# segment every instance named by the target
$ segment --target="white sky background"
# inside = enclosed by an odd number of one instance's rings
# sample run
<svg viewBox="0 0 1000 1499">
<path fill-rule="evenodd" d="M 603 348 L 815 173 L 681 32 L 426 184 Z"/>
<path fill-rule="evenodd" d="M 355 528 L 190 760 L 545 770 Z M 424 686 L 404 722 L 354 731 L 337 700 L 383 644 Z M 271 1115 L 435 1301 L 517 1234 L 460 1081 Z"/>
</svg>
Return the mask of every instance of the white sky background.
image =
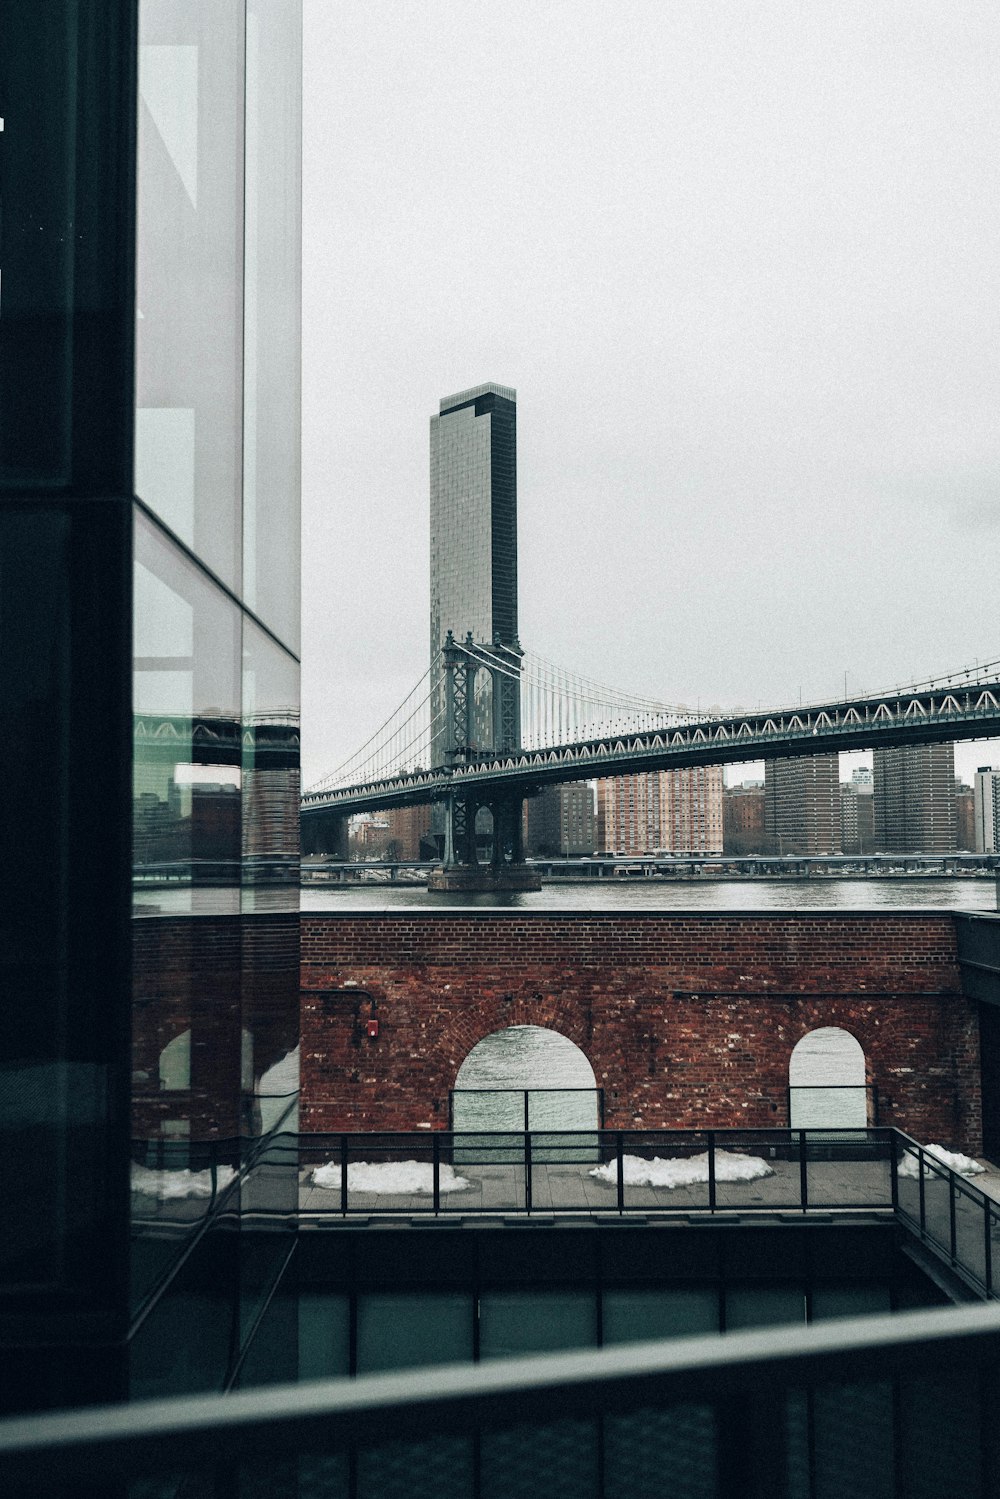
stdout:
<svg viewBox="0 0 1000 1499">
<path fill-rule="evenodd" d="M 1000 655 L 996 562 L 1000 531 L 1000 277 L 998 185 L 1000 10 L 995 1 L 851 0 L 507 0 L 498 8 L 461 0 L 305 0 L 303 768 L 307 786 L 360 746 L 428 667 L 428 422 L 441 396 L 488 379 L 518 388 L 520 633 L 524 646 L 590 677 L 673 702 L 757 705 L 838 695 L 897 684 Z M 956 747 L 964 774 L 991 757 L 982 746 Z"/>
</svg>

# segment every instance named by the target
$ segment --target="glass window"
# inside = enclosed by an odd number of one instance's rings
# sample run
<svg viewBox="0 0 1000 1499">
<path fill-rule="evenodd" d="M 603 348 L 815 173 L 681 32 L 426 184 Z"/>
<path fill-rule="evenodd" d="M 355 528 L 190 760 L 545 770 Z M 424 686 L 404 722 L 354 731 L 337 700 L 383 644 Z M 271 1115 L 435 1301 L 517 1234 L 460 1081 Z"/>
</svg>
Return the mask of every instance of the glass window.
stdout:
<svg viewBox="0 0 1000 1499">
<path fill-rule="evenodd" d="M 841 1317 L 884 1314 L 892 1309 L 888 1285 L 873 1283 L 860 1283 L 837 1286 L 818 1286 L 813 1288 L 811 1295 L 811 1317 L 813 1321 Z"/>
<path fill-rule="evenodd" d="M 661 1289 L 610 1289 L 605 1291 L 603 1301 L 603 1339 L 605 1344 L 699 1334 L 719 1331 L 719 1295 L 716 1289 L 709 1287 L 666 1287 Z"/>
<path fill-rule="evenodd" d="M 424 1291 L 417 1294 L 391 1293 L 361 1293 L 357 1298 L 357 1370 L 359 1374 L 382 1370 L 471 1360 L 473 1352 L 473 1301 L 467 1292 L 440 1292 Z"/>
<path fill-rule="evenodd" d="M 484 1359 L 566 1349 L 591 1347 L 597 1344 L 596 1294 L 589 1291 L 495 1291 L 483 1292 L 480 1301 L 480 1357 Z"/>
<path fill-rule="evenodd" d="M 243 217 L 244 20 L 242 0 L 140 0 L 139 25 L 138 198 L 137 203 L 135 493 L 236 592 L 240 592 L 243 392 Z"/>
<path fill-rule="evenodd" d="M 805 1296 L 802 1288 L 794 1286 L 754 1285 L 742 1287 L 729 1287 L 725 1294 L 725 1322 L 727 1332 L 738 1329 L 790 1323 L 801 1323 L 805 1321 Z"/>
<path fill-rule="evenodd" d="M 219 898 L 218 891 L 239 886 L 241 845 L 240 614 L 236 606 L 141 514 L 137 514 L 135 535 L 134 630 L 134 791 L 133 857 L 137 913 L 199 909 L 238 910 L 238 895 Z M 193 886 L 216 891 L 216 898 L 195 902 Z"/>
<path fill-rule="evenodd" d="M 74 494 L 130 497 L 132 300 L 129 255 L 133 195 L 131 65 L 133 7 L 129 0 L 49 0 L 3 6 L 2 32 L 3 280 L 0 340 L 0 492 L 67 490 Z"/>
<path fill-rule="evenodd" d="M 299 1297 L 298 1343 L 299 1347 L 299 1379 L 303 1381 L 349 1375 L 349 1356 L 350 1344 L 349 1321 L 350 1305 L 348 1296 L 334 1293 L 311 1291 L 301 1291 Z"/>
<path fill-rule="evenodd" d="M 301 35 L 300 0 L 247 0 L 246 35 L 244 395 L 243 457 L 244 477 L 243 540 L 243 596 L 247 604 L 294 651 L 298 651 L 300 574 L 299 511 L 300 475 L 300 231 Z"/>
<path fill-rule="evenodd" d="M 243 632 L 242 811 L 243 909 L 297 912 L 299 899 L 300 797 L 299 752 L 299 667 L 297 661 L 250 621 L 245 619 Z"/>
</svg>

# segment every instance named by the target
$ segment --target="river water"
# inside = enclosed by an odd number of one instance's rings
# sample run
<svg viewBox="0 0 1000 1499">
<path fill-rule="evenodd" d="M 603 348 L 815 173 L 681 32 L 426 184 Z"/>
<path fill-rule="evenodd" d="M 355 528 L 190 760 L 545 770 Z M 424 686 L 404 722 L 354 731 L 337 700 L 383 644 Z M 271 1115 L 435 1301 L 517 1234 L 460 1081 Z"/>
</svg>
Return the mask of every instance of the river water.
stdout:
<svg viewBox="0 0 1000 1499">
<path fill-rule="evenodd" d="M 947 908 L 972 911 L 997 910 L 997 887 L 994 878 L 904 876 L 881 879 L 836 879 L 822 876 L 811 879 L 680 880 L 676 881 L 624 878 L 587 882 L 549 882 L 541 891 L 498 894 L 429 893 L 423 886 L 391 885 L 387 882 L 362 886 L 303 887 L 300 904 L 302 912 L 383 911 L 413 907 L 435 910 L 490 907 L 558 911 L 604 910 L 625 912 L 629 910 L 699 911 L 706 910 L 759 911 L 805 908 L 876 909 L 887 908 Z"/>
</svg>

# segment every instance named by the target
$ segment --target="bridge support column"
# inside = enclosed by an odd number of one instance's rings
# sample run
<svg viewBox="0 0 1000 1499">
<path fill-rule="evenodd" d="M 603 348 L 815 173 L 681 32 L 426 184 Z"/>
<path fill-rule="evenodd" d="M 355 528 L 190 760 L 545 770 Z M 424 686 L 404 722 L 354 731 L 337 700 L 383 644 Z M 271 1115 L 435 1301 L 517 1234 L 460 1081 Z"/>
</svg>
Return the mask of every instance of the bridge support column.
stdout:
<svg viewBox="0 0 1000 1499">
<path fill-rule="evenodd" d="M 489 865 L 478 863 L 475 832 L 476 814 L 479 808 L 474 797 L 462 797 L 452 793 L 446 803 L 444 864 L 429 874 L 428 890 L 466 891 L 541 890 L 541 875 L 525 866 L 523 847 L 523 798 L 519 795 L 494 799 L 489 804 L 493 819 L 493 852 Z"/>
</svg>

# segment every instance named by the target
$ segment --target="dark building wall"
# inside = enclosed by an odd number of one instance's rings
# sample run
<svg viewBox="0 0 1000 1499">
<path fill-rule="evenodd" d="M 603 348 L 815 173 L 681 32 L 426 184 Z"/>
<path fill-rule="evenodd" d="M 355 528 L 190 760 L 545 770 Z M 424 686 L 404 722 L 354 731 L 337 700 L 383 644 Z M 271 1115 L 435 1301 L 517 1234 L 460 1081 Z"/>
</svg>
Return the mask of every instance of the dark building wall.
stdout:
<svg viewBox="0 0 1000 1499">
<path fill-rule="evenodd" d="M 763 788 L 739 788 L 725 789 L 723 796 L 723 852 L 738 856 L 765 853 L 764 809 L 765 793 Z"/>
<path fill-rule="evenodd" d="M 835 754 L 765 761 L 765 829 L 767 852 L 777 854 L 835 854 L 840 852 L 841 824 L 839 757 Z"/>
<path fill-rule="evenodd" d="M 526 851 L 528 855 L 592 855 L 596 847 L 597 829 L 593 790 L 587 782 L 547 787 L 526 803 Z"/>
<path fill-rule="evenodd" d="M 770 1126 L 787 1123 L 788 1063 L 793 1046 L 809 1029 L 829 1025 L 847 1028 L 865 1048 L 869 1075 L 883 1099 L 882 1119 L 918 1136 L 975 1150 L 981 1144 L 976 1006 L 960 994 L 953 922 L 949 916 L 905 915 L 711 916 L 515 915 L 400 916 L 305 916 L 302 923 L 303 1126 L 306 1130 L 447 1127 L 449 1093 L 464 1057 L 482 1037 L 509 1026 L 531 1024 L 556 1029 L 582 1048 L 604 1090 L 607 1127 Z M 365 1034 L 373 1002 L 380 1025 L 376 1041 Z"/>
<path fill-rule="evenodd" d="M 953 744 L 932 744 L 875 749 L 873 756 L 875 840 L 877 850 L 889 852 L 953 852 L 957 847 L 957 823 Z"/>
</svg>

